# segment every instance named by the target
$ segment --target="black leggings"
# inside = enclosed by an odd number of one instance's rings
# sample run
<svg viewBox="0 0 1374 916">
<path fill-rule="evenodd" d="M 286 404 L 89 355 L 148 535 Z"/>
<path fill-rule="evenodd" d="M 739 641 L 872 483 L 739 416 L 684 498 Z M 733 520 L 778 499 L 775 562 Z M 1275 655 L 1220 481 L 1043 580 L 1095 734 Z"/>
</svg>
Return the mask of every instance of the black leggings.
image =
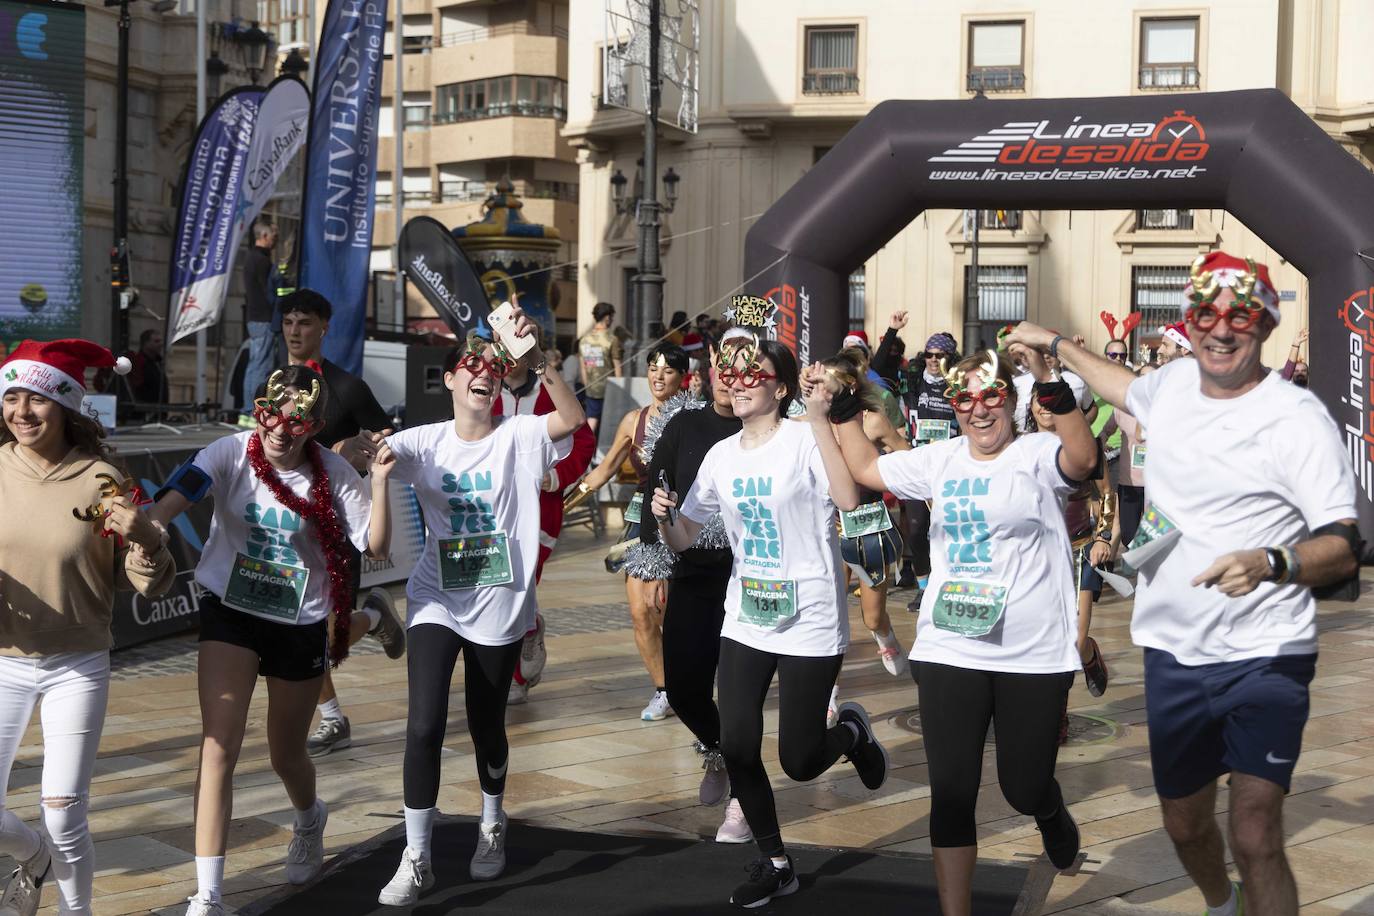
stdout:
<svg viewBox="0 0 1374 916">
<path fill-rule="evenodd" d="M 403 774 L 404 802 L 407 808 L 424 809 L 435 807 L 440 781 L 440 758 L 447 725 L 450 685 L 459 653 L 465 655 L 464 676 L 466 716 L 475 754 L 481 791 L 491 795 L 503 794 L 509 752 L 505 728 L 505 711 L 514 668 L 519 658 L 523 637 L 506 646 L 485 646 L 470 642 L 442 624 L 419 624 L 409 629 L 407 641 L 409 700 Z"/>
<path fill-rule="evenodd" d="M 995 729 L 998 780 L 1006 801 L 1018 812 L 1046 819 L 1056 813 L 1063 797 L 1054 776 L 1060 722 L 1074 673 L 1042 674 L 1016 674 L 981 671 L 919 661 L 911 667 L 918 686 L 919 710 L 931 790 L 930 842 L 933 847 L 976 846 L 975 808 L 980 784 L 985 740 L 990 721 Z"/>
<path fill-rule="evenodd" d="M 843 656 L 805 657 L 769 654 L 722 637 L 719 656 L 719 691 L 722 714 L 721 746 L 734 797 L 739 801 L 759 848 L 765 855 L 780 856 L 783 852 L 773 793 L 761 757 L 764 703 L 776 670 L 779 684 L 779 713 L 778 746 L 781 765 L 788 777 L 799 782 L 813 779 L 829 769 L 854 743 L 853 731 L 842 724 L 827 730 L 825 723 L 830 694 L 843 662 Z"/>
<path fill-rule="evenodd" d="M 926 577 L 930 575 L 931 569 L 929 531 L 931 519 L 931 509 L 924 499 L 903 500 L 907 524 L 907 534 L 908 554 L 911 560 L 914 574 L 918 577 Z"/>
<path fill-rule="evenodd" d="M 726 569 L 717 574 L 693 574 L 675 578 L 670 582 L 662 630 L 662 642 L 665 678 L 668 701 L 675 713 L 701 743 L 710 748 L 718 748 L 720 741 L 720 716 L 713 695 L 721 643 L 720 634 L 724 617 L 724 600 L 730 572 Z"/>
<path fill-rule="evenodd" d="M 1136 533 L 1143 514 L 1145 499 L 1144 488 L 1130 485 L 1118 485 L 1117 489 L 1121 536 L 1120 545 L 1129 545 Z"/>
</svg>

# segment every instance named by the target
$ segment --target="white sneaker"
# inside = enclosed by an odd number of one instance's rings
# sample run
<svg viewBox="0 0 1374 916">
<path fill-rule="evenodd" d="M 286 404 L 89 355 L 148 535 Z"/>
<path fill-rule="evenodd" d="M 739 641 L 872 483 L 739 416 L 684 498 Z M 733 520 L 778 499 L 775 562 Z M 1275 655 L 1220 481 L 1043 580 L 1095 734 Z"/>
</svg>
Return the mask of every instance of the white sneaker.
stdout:
<svg viewBox="0 0 1374 916">
<path fill-rule="evenodd" d="M 185 916 L 224 916 L 225 910 L 222 902 L 209 900 L 198 895 L 188 898 L 188 906 L 185 912 Z"/>
<path fill-rule="evenodd" d="M 323 835 L 328 817 L 328 808 L 322 799 L 316 799 L 316 816 L 314 824 L 307 828 L 294 827 L 293 836 L 288 848 L 285 873 L 289 883 L 296 885 L 304 884 L 316 876 L 322 867 L 324 854 Z"/>
<path fill-rule="evenodd" d="M 506 865 L 505 843 L 508 825 L 507 815 L 502 811 L 500 821 L 494 824 L 479 824 L 479 833 L 477 846 L 470 864 L 470 876 L 474 880 L 482 881 L 495 879 L 503 873 Z"/>
<path fill-rule="evenodd" d="M 899 645 L 892 647 L 879 645 L 879 654 L 884 667 L 888 673 L 894 676 L 900 676 L 907 671 L 909 664 L 908 658 Z"/>
<path fill-rule="evenodd" d="M 751 842 L 754 837 L 745 817 L 738 799 L 731 798 L 725 812 L 725 816 L 722 823 L 718 829 L 715 839 L 716 843 L 733 844 L 742 844 Z"/>
<path fill-rule="evenodd" d="M 39 849 L 32 857 L 25 861 L 11 874 L 3 894 L 0 898 L 0 916 L 34 916 L 39 907 L 42 886 L 50 871 L 51 857 L 45 836 L 40 839 Z"/>
<path fill-rule="evenodd" d="M 527 702 L 529 691 L 529 685 L 520 683 L 512 680 L 507 702 L 507 706 L 521 705 Z"/>
<path fill-rule="evenodd" d="M 703 757 L 702 767 L 705 771 L 699 789 L 699 801 L 702 805 L 713 806 L 721 802 L 728 793 L 730 783 L 722 754 L 718 749 L 709 750 L 698 742 L 697 750 Z"/>
<path fill-rule="evenodd" d="M 641 711 L 640 718 L 645 721 L 660 721 L 673 714 L 665 691 L 656 690 L 649 704 Z"/>
<path fill-rule="evenodd" d="M 833 728 L 838 722 L 838 686 L 832 688 L 830 699 L 828 703 L 826 718 L 826 725 L 827 729 Z"/>
<path fill-rule="evenodd" d="M 526 635 L 522 643 L 520 663 L 521 674 L 528 685 L 537 683 L 546 665 L 547 655 L 545 640 L 545 622 L 541 615 L 536 613 L 534 632 Z"/>
<path fill-rule="evenodd" d="M 408 845 L 403 851 L 400 863 L 393 877 L 378 895 L 378 903 L 385 906 L 407 906 L 415 903 L 421 894 L 432 888 L 435 882 L 435 876 L 430 862 L 421 858 Z"/>
</svg>

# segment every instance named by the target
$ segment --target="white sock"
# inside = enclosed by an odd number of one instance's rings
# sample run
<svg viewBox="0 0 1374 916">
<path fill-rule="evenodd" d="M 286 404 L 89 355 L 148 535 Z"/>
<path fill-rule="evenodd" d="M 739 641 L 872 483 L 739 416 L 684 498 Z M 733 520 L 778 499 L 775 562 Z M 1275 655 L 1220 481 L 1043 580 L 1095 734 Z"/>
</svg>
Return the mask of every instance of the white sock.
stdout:
<svg viewBox="0 0 1374 916">
<path fill-rule="evenodd" d="M 434 821 L 438 812 L 438 808 L 416 809 L 405 807 L 404 811 L 407 845 L 421 861 L 427 862 L 431 861 L 431 840 Z"/>
<path fill-rule="evenodd" d="M 368 633 L 377 628 L 381 621 L 381 612 L 370 607 L 365 607 L 360 611 L 368 619 Z"/>
<path fill-rule="evenodd" d="M 294 821 L 296 829 L 301 830 L 308 829 L 315 826 L 319 819 L 320 813 L 320 803 L 318 799 L 307 809 L 296 809 L 294 812 Z"/>
<path fill-rule="evenodd" d="M 780 870 L 787 867 L 789 863 L 786 855 L 779 857 L 770 857 L 770 859 L 775 868 Z"/>
<path fill-rule="evenodd" d="M 0 816 L 0 851 L 11 856 L 18 862 L 24 862 L 37 854 L 42 842 L 40 834 L 31 828 L 10 810 L 4 809 Z"/>
<path fill-rule="evenodd" d="M 1235 883 L 1230 883 L 1230 896 L 1226 903 L 1218 907 L 1207 907 L 1207 916 L 1237 916 L 1238 898 Z"/>
<path fill-rule="evenodd" d="M 498 823 L 501 818 L 503 799 L 503 794 L 490 795 L 483 791 L 483 801 L 481 822 L 488 825 Z"/>
<path fill-rule="evenodd" d="M 220 901 L 225 863 L 225 856 L 208 857 L 196 856 L 195 860 L 197 876 L 198 896 L 211 902 L 216 902 Z"/>
<path fill-rule="evenodd" d="M 871 631 L 876 642 L 883 648 L 896 649 L 900 648 L 898 640 L 890 626 L 886 634 L 881 634 L 876 631 Z"/>
<path fill-rule="evenodd" d="M 337 697 L 336 697 L 318 705 L 318 710 L 322 720 L 330 720 L 339 721 L 343 720 L 344 716 Z"/>
</svg>

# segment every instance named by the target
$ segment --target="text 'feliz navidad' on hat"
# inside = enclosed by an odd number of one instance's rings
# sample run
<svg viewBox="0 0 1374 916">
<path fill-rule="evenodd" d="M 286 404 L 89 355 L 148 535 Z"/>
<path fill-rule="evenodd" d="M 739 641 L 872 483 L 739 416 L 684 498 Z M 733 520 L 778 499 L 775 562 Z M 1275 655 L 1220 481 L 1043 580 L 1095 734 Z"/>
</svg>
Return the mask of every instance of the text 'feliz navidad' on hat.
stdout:
<svg viewBox="0 0 1374 916">
<path fill-rule="evenodd" d="M 1257 263 L 1251 258 L 1239 258 L 1219 250 L 1198 256 L 1193 262 L 1189 278 L 1184 287 L 1185 297 L 1182 310 L 1185 314 L 1190 307 L 1212 304 L 1222 288 L 1231 288 L 1237 301 L 1230 307 L 1244 307 L 1249 299 L 1256 300 L 1264 306 L 1276 324 L 1280 321 L 1279 296 L 1271 280 L 1267 265 Z"/>
<path fill-rule="evenodd" d="M 1193 348 L 1185 322 L 1181 322 L 1162 327 L 1159 332 L 1162 336 L 1191 353 Z"/>
<path fill-rule="evenodd" d="M 107 348 L 84 339 L 65 339 L 43 342 L 26 339 L 17 346 L 0 366 L 0 396 L 14 388 L 24 389 L 47 397 L 74 411 L 79 411 L 86 391 L 84 380 L 87 368 L 113 368 L 117 374 L 126 374 L 133 368 L 130 359 L 122 356 L 117 359 Z"/>
</svg>

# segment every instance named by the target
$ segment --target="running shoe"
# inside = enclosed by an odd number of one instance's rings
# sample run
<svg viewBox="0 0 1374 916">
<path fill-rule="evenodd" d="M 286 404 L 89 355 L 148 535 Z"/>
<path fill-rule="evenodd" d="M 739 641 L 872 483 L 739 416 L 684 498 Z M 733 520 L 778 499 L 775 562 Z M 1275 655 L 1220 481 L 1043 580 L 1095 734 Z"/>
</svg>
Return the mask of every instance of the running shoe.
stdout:
<svg viewBox="0 0 1374 916">
<path fill-rule="evenodd" d="M 545 623 L 541 614 L 536 613 L 534 630 L 526 634 L 522 643 L 520 661 L 521 675 L 528 685 L 532 686 L 538 683 L 547 662 L 547 652 L 545 642 Z"/>
<path fill-rule="evenodd" d="M 918 614 L 920 609 L 920 605 L 925 591 L 918 586 L 916 589 L 912 598 L 908 603 L 907 608 L 908 612 Z"/>
<path fill-rule="evenodd" d="M 699 801 L 702 805 L 713 806 L 719 803 L 728 795 L 729 779 L 722 754 L 718 749 L 708 749 L 698 741 L 697 749 L 703 758 L 702 766 L 704 773 L 699 790 Z"/>
<path fill-rule="evenodd" d="M 34 855 L 20 864 L 11 875 L 0 901 L 0 916 L 34 916 L 39 907 L 42 886 L 50 871 L 51 855 L 45 838 L 40 838 L 39 849 Z"/>
<path fill-rule="evenodd" d="M 188 905 L 184 916 L 224 916 L 225 910 L 222 902 L 196 895 L 188 898 Z"/>
<path fill-rule="evenodd" d="M 838 701 L 838 687 L 833 687 L 831 693 L 827 708 L 826 723 L 827 729 L 832 728 L 838 723 L 839 706 Z"/>
<path fill-rule="evenodd" d="M 753 862 L 747 868 L 749 879 L 735 890 L 731 897 L 731 904 L 745 908 L 754 908 L 765 905 L 774 898 L 789 895 L 797 891 L 799 886 L 790 856 L 787 856 L 787 864 L 781 868 L 776 867 L 768 857 L 763 857 Z"/>
<path fill-rule="evenodd" d="M 1091 696 L 1102 697 L 1109 681 L 1109 672 L 1097 642 L 1094 638 L 1088 637 L 1087 642 L 1091 650 L 1090 660 L 1082 664 L 1086 683 Z"/>
<path fill-rule="evenodd" d="M 1053 866 L 1062 871 L 1072 866 L 1077 858 L 1080 848 L 1080 836 L 1078 827 L 1062 800 L 1058 810 L 1050 819 L 1043 821 L 1036 817 L 1036 825 L 1041 834 L 1046 853 Z"/>
<path fill-rule="evenodd" d="M 879 650 L 879 655 L 884 667 L 891 676 L 900 676 L 908 670 L 908 660 L 894 634 L 892 646 L 887 646 L 874 634 Z"/>
<path fill-rule="evenodd" d="M 433 887 L 435 878 L 430 862 L 420 858 L 416 852 L 407 846 L 403 851 L 400 863 L 393 877 L 378 895 L 378 903 L 385 906 L 406 906 L 414 904 L 421 894 Z"/>
<path fill-rule="evenodd" d="M 715 839 L 716 843 L 731 844 L 743 844 L 751 842 L 753 838 L 752 832 L 743 813 L 741 806 L 737 798 L 731 798 L 727 806 L 724 818 L 717 832 Z"/>
<path fill-rule="evenodd" d="M 645 721 L 660 721 L 674 714 L 669 704 L 666 692 L 661 690 L 656 690 L 649 704 L 641 711 L 640 718 Z"/>
<path fill-rule="evenodd" d="M 477 846 L 470 864 L 470 875 L 473 880 L 481 881 L 492 880 L 500 876 L 504 871 L 506 864 L 505 842 L 507 833 L 508 821 L 506 814 L 502 811 L 499 823 L 491 824 L 479 824 L 479 833 Z"/>
<path fill-rule="evenodd" d="M 896 584 L 896 588 L 908 588 L 916 585 L 916 578 L 913 568 L 910 564 L 903 564 L 900 569 Z"/>
<path fill-rule="evenodd" d="M 395 660 L 403 656 L 406 649 L 406 633 L 404 622 L 399 617 L 393 600 L 388 590 L 381 587 L 374 587 L 368 594 L 364 602 L 364 608 L 370 607 L 378 611 L 380 619 L 377 625 L 368 631 L 368 635 L 375 637 L 383 648 L 388 658 Z"/>
<path fill-rule="evenodd" d="M 529 691 L 529 685 L 518 682 L 513 680 L 508 695 L 507 706 L 521 705 L 527 702 Z"/>
<path fill-rule="evenodd" d="M 851 723 L 858 728 L 858 741 L 847 755 L 847 759 L 853 764 L 863 784 L 870 790 L 877 790 L 886 782 L 889 766 L 889 758 L 885 749 L 874 736 L 867 712 L 860 704 L 847 702 L 839 706 L 838 721 L 842 726 Z"/>
<path fill-rule="evenodd" d="M 316 729 L 307 739 L 306 746 L 308 755 L 313 758 L 325 756 L 335 750 L 351 747 L 351 729 L 348 717 L 338 719 L 322 718 Z"/>
<path fill-rule="evenodd" d="M 315 805 L 315 819 L 313 824 L 304 828 L 297 826 L 293 828 L 293 837 L 288 847 L 285 873 L 289 884 L 300 885 L 306 883 L 316 876 L 323 866 L 324 850 L 323 836 L 328 817 L 328 808 L 322 799 L 317 799 Z"/>
</svg>

